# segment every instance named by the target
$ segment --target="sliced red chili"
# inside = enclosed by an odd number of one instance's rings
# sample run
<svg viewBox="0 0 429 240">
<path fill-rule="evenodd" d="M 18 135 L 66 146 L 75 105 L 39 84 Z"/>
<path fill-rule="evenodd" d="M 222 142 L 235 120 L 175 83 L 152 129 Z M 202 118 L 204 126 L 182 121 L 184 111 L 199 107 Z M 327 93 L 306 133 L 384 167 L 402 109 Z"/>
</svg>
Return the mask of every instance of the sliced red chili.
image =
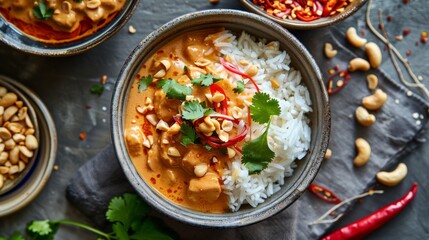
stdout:
<svg viewBox="0 0 429 240">
<path fill-rule="evenodd" d="M 221 63 L 224 67 L 226 69 L 231 72 L 242 76 L 243 78 L 248 79 L 250 80 L 255 87 L 256 91 L 259 92 L 260 92 L 260 90 L 258 86 L 254 80 L 253 79 L 253 78 L 244 73 L 240 71 L 238 67 L 231 63 L 226 61 L 222 58 L 220 58 Z"/>
<path fill-rule="evenodd" d="M 340 203 L 341 201 L 339 197 L 331 191 L 325 188 L 320 186 L 313 183 L 309 185 L 309 190 L 318 197 L 330 203 Z"/>
<path fill-rule="evenodd" d="M 327 84 L 327 90 L 329 95 L 335 94 L 336 93 L 346 86 L 346 85 L 350 79 L 351 76 L 347 70 L 341 70 L 343 71 L 339 71 L 335 74 L 330 77 Z M 342 85 L 333 88 L 334 80 L 337 76 L 343 77 L 343 81 Z"/>
<path fill-rule="evenodd" d="M 183 121 L 183 120 L 180 116 L 174 115 L 173 118 L 177 124 L 178 122 L 179 126 Z"/>
<path fill-rule="evenodd" d="M 224 90 L 220 86 L 216 84 L 212 84 L 211 86 L 210 84 L 210 89 L 212 96 L 217 92 L 218 92 L 224 95 L 225 98 L 219 103 L 214 103 L 214 107 L 216 112 L 224 114 L 227 114 L 228 112 L 228 106 L 227 97 Z"/>
<path fill-rule="evenodd" d="M 299 11 L 295 13 L 297 14 L 296 15 L 297 19 L 298 19 L 302 21 L 308 22 L 313 21 L 320 18 L 320 16 L 315 16 L 313 15 L 309 16 L 303 11 Z"/>
<path fill-rule="evenodd" d="M 339 1 L 337 0 L 329 0 L 325 3 L 323 12 L 322 16 L 324 17 L 329 16 L 332 11 L 337 3 Z"/>
</svg>

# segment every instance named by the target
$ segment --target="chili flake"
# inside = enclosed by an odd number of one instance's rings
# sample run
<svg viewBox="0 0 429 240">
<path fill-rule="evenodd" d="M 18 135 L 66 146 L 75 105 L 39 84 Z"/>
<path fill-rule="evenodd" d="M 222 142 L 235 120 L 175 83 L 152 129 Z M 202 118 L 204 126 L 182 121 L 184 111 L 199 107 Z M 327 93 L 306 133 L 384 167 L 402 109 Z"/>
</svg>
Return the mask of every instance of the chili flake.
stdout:
<svg viewBox="0 0 429 240">
<path fill-rule="evenodd" d="M 79 135 L 80 140 L 85 140 L 86 138 L 86 132 L 81 132 Z"/>
</svg>

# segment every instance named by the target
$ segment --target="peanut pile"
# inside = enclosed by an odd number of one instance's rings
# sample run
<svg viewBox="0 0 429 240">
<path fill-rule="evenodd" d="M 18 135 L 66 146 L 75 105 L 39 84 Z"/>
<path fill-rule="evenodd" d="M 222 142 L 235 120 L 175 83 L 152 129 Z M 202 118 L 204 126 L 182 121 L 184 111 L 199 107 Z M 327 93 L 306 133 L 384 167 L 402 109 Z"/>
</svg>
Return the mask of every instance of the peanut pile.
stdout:
<svg viewBox="0 0 429 240">
<path fill-rule="evenodd" d="M 31 119 L 27 112 L 28 112 L 28 107 L 24 105 L 23 101 L 19 100 L 17 94 L 10 92 L 4 87 L 0 87 L 0 189 L 3 188 L 5 182 L 9 180 L 13 180 L 17 178 L 20 173 L 24 170 L 33 157 L 38 146 L 38 141 L 35 135 L 35 129 Z"/>
</svg>

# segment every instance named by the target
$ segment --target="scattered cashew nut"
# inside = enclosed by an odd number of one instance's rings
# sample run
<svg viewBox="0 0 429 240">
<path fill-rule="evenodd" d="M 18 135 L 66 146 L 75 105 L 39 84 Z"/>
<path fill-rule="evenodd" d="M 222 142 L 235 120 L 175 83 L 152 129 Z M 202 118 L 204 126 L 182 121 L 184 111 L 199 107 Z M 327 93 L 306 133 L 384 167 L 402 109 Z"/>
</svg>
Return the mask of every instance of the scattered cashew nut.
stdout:
<svg viewBox="0 0 429 240">
<path fill-rule="evenodd" d="M 359 70 L 364 71 L 368 71 L 370 68 L 370 64 L 367 60 L 360 58 L 354 58 L 349 62 L 348 69 L 351 73 L 352 72 Z"/>
<path fill-rule="evenodd" d="M 396 169 L 390 172 L 382 171 L 377 173 L 376 176 L 377 180 L 384 185 L 391 187 L 395 186 L 401 182 L 406 176 L 408 171 L 407 167 L 404 163 L 400 163 L 396 168 Z"/>
<path fill-rule="evenodd" d="M 352 45 L 356 47 L 362 47 L 368 41 L 364 38 L 360 38 L 362 37 L 358 36 L 356 29 L 353 27 L 349 27 L 347 31 L 346 32 L 346 38 L 349 42 Z"/>
<path fill-rule="evenodd" d="M 369 144 L 366 140 L 362 138 L 358 138 L 357 140 L 356 138 L 355 145 L 357 150 L 357 154 L 354 160 L 354 164 L 356 167 L 360 167 L 365 165 L 368 161 L 370 157 L 371 152 L 371 148 Z"/>
<path fill-rule="evenodd" d="M 328 148 L 325 154 L 324 159 L 327 160 L 331 158 L 332 154 L 332 153 L 331 149 Z"/>
<path fill-rule="evenodd" d="M 381 51 L 379 47 L 376 43 L 372 42 L 370 42 L 365 45 L 365 51 L 368 57 L 371 67 L 376 68 L 381 64 L 382 60 L 382 56 Z"/>
<path fill-rule="evenodd" d="M 372 114 L 368 113 L 368 111 L 363 107 L 359 106 L 356 110 L 355 112 L 355 116 L 358 123 L 362 125 L 367 127 L 372 125 L 376 120 L 376 117 Z"/>
<path fill-rule="evenodd" d="M 367 77 L 367 81 L 368 87 L 370 90 L 374 90 L 377 86 L 378 84 L 378 80 L 377 76 L 373 74 L 369 74 Z"/>
<path fill-rule="evenodd" d="M 383 106 L 387 99 L 387 94 L 383 91 L 381 89 L 377 89 L 374 94 L 363 98 L 362 103 L 365 108 L 369 110 L 377 110 Z"/>
<path fill-rule="evenodd" d="M 336 51 L 338 50 L 334 50 L 332 44 L 330 43 L 325 43 L 324 48 L 324 52 L 326 57 L 328 58 L 332 58 L 336 56 L 338 52 Z"/>
</svg>

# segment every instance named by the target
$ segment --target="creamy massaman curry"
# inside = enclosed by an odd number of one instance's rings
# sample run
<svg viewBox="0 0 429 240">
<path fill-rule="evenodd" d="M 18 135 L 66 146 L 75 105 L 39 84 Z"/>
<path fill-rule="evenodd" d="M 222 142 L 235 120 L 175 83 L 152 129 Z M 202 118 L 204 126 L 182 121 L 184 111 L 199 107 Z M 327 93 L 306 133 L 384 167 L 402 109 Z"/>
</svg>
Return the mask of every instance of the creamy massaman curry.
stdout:
<svg viewBox="0 0 429 240">
<path fill-rule="evenodd" d="M 14 25 L 23 32 L 44 42 L 57 43 L 68 42 L 76 40 L 94 33 L 111 21 L 125 4 L 126 0 L 0 0 L 0 12 L 5 19 Z"/>
<path fill-rule="evenodd" d="M 279 105 L 280 101 L 264 91 L 268 89 L 282 91 L 275 79 L 258 85 L 252 77 L 257 75 L 258 67 L 243 59 L 238 63 L 227 53 L 223 52 L 214 44 L 225 45 L 231 44 L 233 35 L 223 29 L 210 29 L 190 32 L 177 37 L 159 49 L 143 64 L 130 89 L 126 110 L 124 135 L 129 155 L 138 172 L 147 183 L 168 199 L 184 207 L 203 212 L 220 213 L 238 209 L 239 205 L 229 204 L 233 199 L 226 189 L 239 175 L 243 178 L 251 174 L 262 172 L 272 160 L 276 161 L 279 157 L 268 146 L 269 137 L 268 130 L 272 118 L 274 126 L 279 123 L 281 109 Z M 278 180 L 268 179 L 257 181 L 267 183 L 267 194 L 260 195 L 265 198 L 280 188 L 272 184 Z M 267 51 L 278 52 L 278 43 L 267 44 Z M 237 162 L 249 170 L 243 172 L 233 168 Z M 285 168 L 278 164 L 274 166 L 283 174 Z M 293 112 L 287 116 L 296 115 L 302 117 L 301 113 Z M 250 192 L 247 202 L 251 204 L 252 197 Z M 287 55 L 280 52 L 279 58 Z M 268 169 L 271 173 L 278 170 Z M 302 157 L 307 152 L 303 149 Z M 277 175 L 281 180 L 283 175 Z"/>
</svg>

